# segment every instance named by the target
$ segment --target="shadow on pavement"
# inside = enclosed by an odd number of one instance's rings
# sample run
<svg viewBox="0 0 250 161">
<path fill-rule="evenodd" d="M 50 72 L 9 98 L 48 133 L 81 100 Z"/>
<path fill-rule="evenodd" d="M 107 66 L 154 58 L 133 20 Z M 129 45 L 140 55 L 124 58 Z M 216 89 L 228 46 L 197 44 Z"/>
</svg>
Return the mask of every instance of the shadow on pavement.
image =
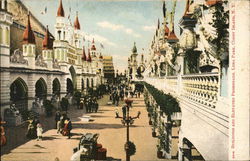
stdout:
<svg viewBox="0 0 250 161">
<path fill-rule="evenodd" d="M 46 148 L 41 146 L 37 144 L 35 145 L 34 146 L 41 149 L 46 149 Z"/>
<path fill-rule="evenodd" d="M 119 159 L 111 157 L 107 157 L 106 160 L 107 161 L 122 161 L 122 159 Z"/>
<path fill-rule="evenodd" d="M 46 137 L 42 137 L 42 140 L 49 140 L 60 139 L 60 138 L 48 136 L 44 136 Z"/>
<path fill-rule="evenodd" d="M 73 123 L 73 129 L 76 128 L 91 129 L 98 129 L 96 130 L 101 129 L 113 129 L 124 128 L 127 127 L 121 124 L 105 124 L 99 123 L 83 124 L 79 124 Z M 138 127 L 140 126 L 133 125 L 129 126 L 132 128 L 134 127 Z"/>
</svg>

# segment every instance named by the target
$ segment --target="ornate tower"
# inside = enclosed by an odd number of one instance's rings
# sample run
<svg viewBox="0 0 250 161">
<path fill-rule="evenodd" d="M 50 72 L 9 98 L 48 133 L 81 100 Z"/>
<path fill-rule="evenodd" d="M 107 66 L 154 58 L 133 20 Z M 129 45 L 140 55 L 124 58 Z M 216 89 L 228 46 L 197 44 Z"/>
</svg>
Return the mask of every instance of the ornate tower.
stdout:
<svg viewBox="0 0 250 161">
<path fill-rule="evenodd" d="M 60 0 L 58 9 L 57 14 L 55 28 L 55 40 L 53 44 L 54 50 L 54 59 L 56 59 L 61 67 L 61 68 L 64 72 L 68 72 L 67 65 L 67 46 L 68 42 L 66 40 L 67 36 L 68 38 L 67 33 L 68 33 L 66 29 L 67 29 L 66 20 L 64 11 L 63 7 L 62 0 Z"/>
<path fill-rule="evenodd" d="M 74 44 L 76 48 L 81 48 L 81 36 L 80 29 L 80 25 L 78 17 L 78 13 L 77 11 L 76 16 L 74 23 Z"/>
<path fill-rule="evenodd" d="M 92 42 L 91 51 L 91 55 L 92 57 L 96 57 L 96 50 L 94 38 L 93 38 Z"/>
<path fill-rule="evenodd" d="M 48 64 L 48 68 L 51 69 L 52 69 L 53 63 L 53 41 L 50 36 L 50 33 L 48 29 L 48 25 L 46 31 L 45 36 L 43 42 L 43 49 L 42 54 L 43 58 L 46 62 Z"/>
<path fill-rule="evenodd" d="M 23 53 L 24 57 L 28 60 L 28 64 L 29 68 L 30 68 L 34 69 L 35 67 L 36 48 L 35 40 L 35 36 L 32 30 L 30 22 L 30 14 L 28 14 L 28 19 L 26 28 L 23 34 Z"/>
<path fill-rule="evenodd" d="M 132 71 L 132 79 L 134 79 L 136 75 L 138 65 L 137 60 L 137 54 L 138 56 L 137 51 L 136 44 L 134 41 L 134 47 L 133 45 L 132 51 L 130 63 L 131 65 L 130 64 Z"/>
</svg>

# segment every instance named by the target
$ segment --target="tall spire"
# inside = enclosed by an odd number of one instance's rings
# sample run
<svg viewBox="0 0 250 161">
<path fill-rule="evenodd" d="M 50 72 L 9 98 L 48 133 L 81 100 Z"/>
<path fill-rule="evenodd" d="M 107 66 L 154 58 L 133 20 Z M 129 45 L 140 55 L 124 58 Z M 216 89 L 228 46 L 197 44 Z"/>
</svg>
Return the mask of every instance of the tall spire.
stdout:
<svg viewBox="0 0 250 161">
<path fill-rule="evenodd" d="M 165 0 L 163 2 L 163 16 L 165 19 L 166 15 L 166 7 Z"/>
<path fill-rule="evenodd" d="M 85 52 L 85 47 L 83 45 L 83 49 L 82 60 L 84 61 L 88 60 L 87 59 Z"/>
<path fill-rule="evenodd" d="M 78 18 L 78 12 L 76 12 L 76 18 L 74 22 L 74 27 L 76 30 L 80 30 L 80 24 Z"/>
<path fill-rule="evenodd" d="M 93 37 L 91 50 L 96 50 L 94 38 Z"/>
<path fill-rule="evenodd" d="M 186 6 L 185 11 L 183 17 L 189 17 L 192 16 L 188 13 L 191 12 L 189 10 L 190 4 L 190 0 L 186 0 Z"/>
<path fill-rule="evenodd" d="M 57 13 L 57 17 L 65 17 L 64 11 L 62 3 L 62 0 L 60 0 L 59 8 L 58 9 Z"/>
<path fill-rule="evenodd" d="M 42 41 L 43 45 L 43 49 L 52 49 L 53 47 L 53 42 L 51 38 L 50 39 L 50 34 L 48 29 L 48 25 L 47 24 L 45 36 L 43 42 Z"/>
<path fill-rule="evenodd" d="M 26 28 L 23 34 L 23 43 L 26 44 L 35 44 L 35 37 L 31 27 L 30 20 L 30 13 L 28 13 L 28 20 Z"/>
<path fill-rule="evenodd" d="M 158 17 L 158 22 L 157 29 L 161 28 L 160 27 L 160 21 Z"/>
</svg>

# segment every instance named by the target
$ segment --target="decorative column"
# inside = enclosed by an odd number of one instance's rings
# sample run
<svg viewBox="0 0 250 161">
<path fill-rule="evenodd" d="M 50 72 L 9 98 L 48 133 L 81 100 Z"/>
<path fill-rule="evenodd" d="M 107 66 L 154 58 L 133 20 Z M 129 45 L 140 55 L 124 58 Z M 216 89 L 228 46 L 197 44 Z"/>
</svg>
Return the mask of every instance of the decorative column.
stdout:
<svg viewBox="0 0 250 161">
<path fill-rule="evenodd" d="M 61 76 L 61 80 L 60 81 L 61 85 L 60 94 L 60 98 L 62 98 L 66 96 L 67 92 L 67 86 L 66 75 L 62 75 L 64 76 Z"/>
<path fill-rule="evenodd" d="M 35 77 L 35 74 L 29 74 L 28 77 L 27 86 L 28 84 L 28 109 L 29 111 L 32 107 L 32 105 L 35 100 L 35 79 L 34 81 Z"/>
<path fill-rule="evenodd" d="M 47 78 L 47 99 L 50 100 L 53 94 L 53 86 L 52 79 L 52 75 L 48 75 Z"/>
</svg>

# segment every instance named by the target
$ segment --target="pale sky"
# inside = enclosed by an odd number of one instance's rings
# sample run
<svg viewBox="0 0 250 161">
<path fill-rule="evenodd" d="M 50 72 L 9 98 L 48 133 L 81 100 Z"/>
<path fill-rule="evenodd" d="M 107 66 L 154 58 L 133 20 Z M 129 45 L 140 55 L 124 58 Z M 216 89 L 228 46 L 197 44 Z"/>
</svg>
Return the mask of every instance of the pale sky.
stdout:
<svg viewBox="0 0 250 161">
<path fill-rule="evenodd" d="M 100 50 L 100 43 L 104 44 L 104 49 L 101 50 L 104 55 L 111 55 L 113 58 L 115 68 L 122 72 L 127 68 L 127 59 L 130 54 L 134 42 L 136 42 L 138 53 L 139 55 L 143 52 L 142 48 L 144 48 L 144 55 L 148 55 L 148 49 L 156 30 L 158 17 L 162 23 L 163 17 L 162 7 L 163 1 L 161 0 L 153 0 L 155 1 L 143 0 L 138 1 L 131 0 L 127 1 L 119 0 L 114 1 L 108 0 L 62 0 L 66 18 L 70 14 L 72 23 L 74 22 L 76 13 L 77 10 L 82 31 L 95 38 L 96 46 Z M 54 27 L 57 11 L 59 4 L 59 0 L 21 0 L 31 11 L 45 26 L 48 25 L 50 30 L 54 35 Z M 178 0 L 177 2 L 175 18 L 175 32 L 178 38 L 179 36 L 179 28 L 178 23 L 184 12 L 186 0 Z M 168 11 L 172 10 L 172 0 L 166 0 L 167 9 Z M 41 14 L 41 13 L 47 5 L 47 14 Z M 86 41 L 84 46 L 88 46 Z M 71 14 L 69 11 L 71 7 Z"/>
</svg>

